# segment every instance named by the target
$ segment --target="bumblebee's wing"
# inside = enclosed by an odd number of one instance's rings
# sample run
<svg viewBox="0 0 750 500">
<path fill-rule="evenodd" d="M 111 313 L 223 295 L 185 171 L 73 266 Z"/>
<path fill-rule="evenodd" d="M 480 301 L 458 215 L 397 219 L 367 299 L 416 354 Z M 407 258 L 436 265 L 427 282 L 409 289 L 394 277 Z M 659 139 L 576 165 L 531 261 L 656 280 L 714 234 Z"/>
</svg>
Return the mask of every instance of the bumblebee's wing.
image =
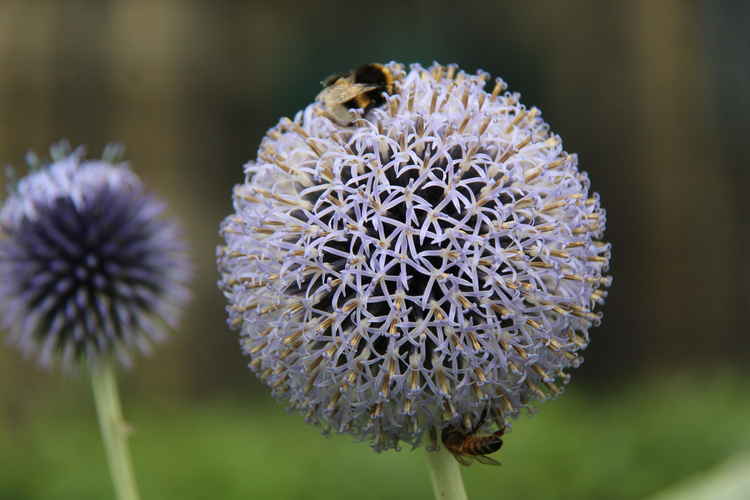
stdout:
<svg viewBox="0 0 750 500">
<path fill-rule="evenodd" d="M 345 78 L 345 75 L 337 74 L 332 74 L 324 79 L 324 80 L 320 82 L 323 87 L 328 87 L 332 85 L 337 81 L 342 78 Z"/>
<path fill-rule="evenodd" d="M 500 466 L 502 464 L 494 459 L 484 455 L 477 455 L 472 458 L 474 458 L 479 462 L 483 464 Z"/>
<path fill-rule="evenodd" d="M 331 119 L 340 125 L 347 126 L 351 124 L 357 118 L 357 114 L 349 110 L 342 105 L 337 105 L 335 106 L 325 106 L 328 118 Z"/>
<path fill-rule="evenodd" d="M 316 99 L 330 106 L 344 103 L 354 98 L 359 95 L 378 88 L 377 86 L 358 84 L 334 84 L 323 89 L 318 95 Z"/>
</svg>

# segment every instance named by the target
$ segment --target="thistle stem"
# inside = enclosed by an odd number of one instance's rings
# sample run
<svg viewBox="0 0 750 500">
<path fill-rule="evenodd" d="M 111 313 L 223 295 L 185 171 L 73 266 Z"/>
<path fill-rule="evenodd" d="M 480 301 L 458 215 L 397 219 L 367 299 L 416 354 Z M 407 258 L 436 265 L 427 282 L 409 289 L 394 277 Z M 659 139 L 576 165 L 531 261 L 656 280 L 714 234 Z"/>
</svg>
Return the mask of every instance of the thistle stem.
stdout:
<svg viewBox="0 0 750 500">
<path fill-rule="evenodd" d="M 464 486 L 459 465 L 455 458 L 445 447 L 441 447 L 438 451 L 433 452 L 429 451 L 425 452 L 430 472 L 430 476 L 436 500 L 467 500 L 467 497 Z"/>
<path fill-rule="evenodd" d="M 126 441 L 129 428 L 123 418 L 118 394 L 113 359 L 102 359 L 92 364 L 91 370 L 92 386 L 102 436 L 117 499 L 122 500 L 138 500 L 139 496 L 131 464 L 130 456 Z"/>
</svg>

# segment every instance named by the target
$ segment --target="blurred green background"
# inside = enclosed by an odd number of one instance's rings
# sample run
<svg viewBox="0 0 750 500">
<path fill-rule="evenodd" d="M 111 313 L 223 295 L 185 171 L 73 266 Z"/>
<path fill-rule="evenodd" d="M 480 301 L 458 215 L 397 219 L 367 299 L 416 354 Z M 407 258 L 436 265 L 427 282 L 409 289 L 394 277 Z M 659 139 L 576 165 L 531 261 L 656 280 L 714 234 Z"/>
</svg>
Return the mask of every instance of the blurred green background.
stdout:
<svg viewBox="0 0 750 500">
<path fill-rule="evenodd" d="M 214 263 L 219 221 L 231 212 L 230 189 L 243 178 L 242 165 L 254 157 L 264 130 L 311 102 L 325 76 L 373 61 L 458 63 L 465 70 L 483 69 L 504 78 L 528 105 L 538 106 L 569 152 L 577 152 L 608 212 L 607 239 L 613 243 L 613 286 L 584 362 L 564 398 L 541 405 L 539 415 L 517 419 L 499 455 L 504 467 L 474 466 L 464 471 L 469 495 L 478 499 L 635 499 L 675 487 L 697 474 L 708 477 L 725 462 L 750 451 L 750 401 L 748 393 L 750 266 L 741 261 L 750 249 L 746 192 L 750 182 L 747 142 L 750 84 L 749 3 L 676 1 L 463 2 L 251 2 L 180 0 L 0 0 L 0 163 L 20 165 L 27 150 L 44 153 L 52 142 L 64 137 L 97 155 L 110 140 L 125 143 L 133 167 L 185 225 L 197 268 L 193 300 L 182 327 L 168 342 L 121 377 L 126 416 L 134 427 L 133 454 L 144 499 L 351 498 L 432 498 L 421 450 L 379 454 L 345 436 L 324 437 L 272 399 L 245 366 L 236 338 L 227 328 Z M 6 347 L 0 351 L 0 499 L 104 499 L 113 497 L 86 374 L 46 372 Z"/>
</svg>

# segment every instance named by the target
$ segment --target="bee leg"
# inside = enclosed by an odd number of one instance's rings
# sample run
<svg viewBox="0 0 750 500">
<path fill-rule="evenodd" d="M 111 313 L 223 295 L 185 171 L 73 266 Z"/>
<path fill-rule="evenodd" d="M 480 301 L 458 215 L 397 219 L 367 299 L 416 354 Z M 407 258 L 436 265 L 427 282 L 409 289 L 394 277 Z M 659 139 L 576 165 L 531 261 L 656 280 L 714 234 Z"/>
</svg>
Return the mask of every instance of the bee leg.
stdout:
<svg viewBox="0 0 750 500">
<path fill-rule="evenodd" d="M 430 443 L 430 447 L 428 451 L 437 451 L 440 449 L 438 443 L 438 437 L 437 431 L 435 427 L 431 427 L 429 431 Z"/>
<path fill-rule="evenodd" d="M 505 419 L 503 413 L 499 409 L 495 408 L 494 411 L 494 419 L 496 424 L 498 428 L 504 432 L 506 428 Z"/>
<path fill-rule="evenodd" d="M 484 423 L 488 412 L 488 408 L 486 405 L 480 417 L 474 427 L 469 433 L 471 436 L 471 434 L 475 434 Z"/>
</svg>

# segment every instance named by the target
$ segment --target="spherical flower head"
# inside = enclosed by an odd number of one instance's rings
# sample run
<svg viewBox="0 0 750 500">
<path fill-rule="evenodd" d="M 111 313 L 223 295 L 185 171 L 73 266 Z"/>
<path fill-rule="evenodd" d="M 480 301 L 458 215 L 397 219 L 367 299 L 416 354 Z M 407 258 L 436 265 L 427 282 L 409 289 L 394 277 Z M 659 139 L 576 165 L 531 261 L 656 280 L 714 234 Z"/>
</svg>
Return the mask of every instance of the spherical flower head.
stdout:
<svg viewBox="0 0 750 500">
<path fill-rule="evenodd" d="M 483 427 L 500 426 L 531 402 L 558 394 L 569 378 L 567 370 L 581 364 L 578 352 L 587 345 L 589 328 L 601 322 L 594 305 L 603 302 L 611 247 L 601 240 L 606 221 L 597 196 L 589 194 L 589 177 L 577 169 L 577 157 L 563 151 L 561 139 L 550 132 L 538 109 L 523 107 L 517 93 L 505 93 L 502 79 L 485 91 L 486 73 L 467 74 L 453 66 L 410 67 L 386 64 L 396 79 L 395 90 L 382 106 L 370 110 L 349 126 L 342 126 L 317 102 L 268 131 L 256 159 L 245 166 L 246 180 L 234 190 L 234 213 L 223 222 L 222 232 L 227 244 L 219 249 L 220 285 L 229 301 L 229 324 L 240 330 L 243 350 L 251 358 L 250 367 L 281 397 L 325 429 L 349 433 L 372 442 L 376 450 L 397 448 L 400 440 L 418 446 L 427 431 L 461 424 L 468 429 L 487 413 Z"/>
<path fill-rule="evenodd" d="M 43 365 L 49 365 L 56 356 L 68 364 L 74 361 L 91 361 L 104 355 L 114 355 L 127 364 L 133 349 L 148 353 L 151 342 L 164 339 L 166 326 L 174 327 L 188 295 L 185 285 L 189 275 L 189 264 L 182 239 L 174 222 L 160 218 L 165 205 L 146 193 L 138 177 L 109 153 L 103 160 L 84 160 L 82 148 L 72 152 L 63 144 L 52 148 L 53 162 L 45 166 L 36 165 L 28 175 L 12 186 L 0 212 L 0 317 L 12 343 L 18 345 L 25 354 L 36 356 Z"/>
</svg>

